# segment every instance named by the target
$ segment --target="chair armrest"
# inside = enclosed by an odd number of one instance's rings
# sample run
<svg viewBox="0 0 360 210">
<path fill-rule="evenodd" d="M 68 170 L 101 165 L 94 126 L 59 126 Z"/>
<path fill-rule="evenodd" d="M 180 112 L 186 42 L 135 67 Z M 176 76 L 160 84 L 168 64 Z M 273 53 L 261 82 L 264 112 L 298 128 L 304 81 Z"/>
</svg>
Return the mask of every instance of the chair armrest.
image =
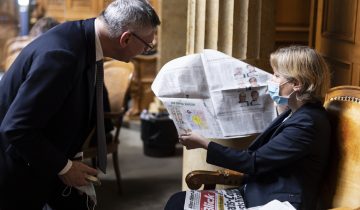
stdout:
<svg viewBox="0 0 360 210">
<path fill-rule="evenodd" d="M 216 184 L 225 185 L 233 185 L 237 186 L 241 185 L 243 178 L 244 174 L 239 172 L 234 171 L 225 169 L 225 170 L 212 171 L 196 170 L 191 172 L 187 174 L 185 180 L 187 184 L 190 189 L 194 190 L 199 189 L 204 183 L 204 189 L 206 190 L 211 189 L 215 189 Z"/>
<path fill-rule="evenodd" d="M 118 112 L 104 112 L 104 117 L 107 118 L 117 118 L 124 115 L 125 114 L 124 109 L 122 111 Z"/>
<path fill-rule="evenodd" d="M 111 119 L 113 123 L 116 127 L 120 127 L 122 124 L 122 119 L 124 116 L 125 112 L 123 108 L 122 107 L 122 111 L 118 112 L 104 112 L 104 118 L 107 119 Z"/>
</svg>

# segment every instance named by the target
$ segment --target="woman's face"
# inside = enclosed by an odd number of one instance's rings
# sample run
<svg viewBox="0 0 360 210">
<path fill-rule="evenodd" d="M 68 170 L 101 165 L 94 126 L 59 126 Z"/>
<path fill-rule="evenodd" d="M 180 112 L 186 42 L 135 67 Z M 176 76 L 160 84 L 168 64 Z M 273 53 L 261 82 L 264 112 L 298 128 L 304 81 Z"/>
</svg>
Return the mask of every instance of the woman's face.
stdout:
<svg viewBox="0 0 360 210">
<path fill-rule="evenodd" d="M 279 84 L 280 88 L 279 95 L 282 96 L 287 96 L 291 94 L 294 90 L 293 88 L 294 84 L 290 82 L 284 77 L 281 75 L 275 70 L 274 71 L 271 81 Z"/>
</svg>

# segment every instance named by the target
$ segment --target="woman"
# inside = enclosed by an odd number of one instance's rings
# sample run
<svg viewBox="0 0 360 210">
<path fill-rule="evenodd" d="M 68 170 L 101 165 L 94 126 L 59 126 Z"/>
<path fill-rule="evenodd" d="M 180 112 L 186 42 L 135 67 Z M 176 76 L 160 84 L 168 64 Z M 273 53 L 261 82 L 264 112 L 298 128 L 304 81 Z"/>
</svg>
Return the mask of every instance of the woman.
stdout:
<svg viewBox="0 0 360 210">
<path fill-rule="evenodd" d="M 322 99 L 329 87 L 330 81 L 329 71 L 323 59 L 316 51 L 305 46 L 293 46 L 282 48 L 271 54 L 270 62 L 274 72 L 272 79 L 268 84 L 268 90 L 271 97 L 278 105 L 286 106 L 290 108 L 277 117 L 262 134 L 260 134 L 246 150 L 237 150 L 220 145 L 194 133 L 189 133 L 179 137 L 179 141 L 188 149 L 202 148 L 207 150 L 207 163 L 242 172 L 245 176 L 243 185 L 239 189 L 247 207 L 261 206 L 275 199 L 289 202 L 297 209 L 303 209 L 310 210 L 315 209 L 322 175 L 328 159 L 330 135 L 330 124 L 325 110 L 322 105 Z M 173 195 L 168 202 L 165 209 L 183 209 L 185 196 L 185 192 L 180 192 Z"/>
</svg>

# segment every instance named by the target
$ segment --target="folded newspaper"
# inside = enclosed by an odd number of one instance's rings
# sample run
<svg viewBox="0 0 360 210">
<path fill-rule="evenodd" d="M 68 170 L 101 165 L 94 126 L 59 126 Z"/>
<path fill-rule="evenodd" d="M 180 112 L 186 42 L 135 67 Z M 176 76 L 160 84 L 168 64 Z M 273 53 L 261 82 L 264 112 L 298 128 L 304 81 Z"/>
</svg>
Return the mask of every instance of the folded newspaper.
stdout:
<svg viewBox="0 0 360 210">
<path fill-rule="evenodd" d="M 226 190 L 199 190 L 201 191 L 196 190 L 186 191 L 186 194 L 184 206 L 184 210 L 246 210 L 244 202 L 239 189 L 228 189 Z"/>
<path fill-rule="evenodd" d="M 273 200 L 266 204 L 262 206 L 258 206 L 249 208 L 246 208 L 244 201 L 239 189 L 233 188 L 234 189 L 218 190 L 194 190 L 186 191 L 185 201 L 184 206 L 184 210 L 296 210 L 289 202 L 285 201 L 286 202 L 281 202 L 277 200 Z"/>
<path fill-rule="evenodd" d="M 274 118 L 276 114 L 273 102 L 267 93 L 267 82 L 270 78 L 271 74 L 223 53 L 215 50 L 206 49 L 203 53 L 187 55 L 170 61 L 163 66 L 156 77 L 151 87 L 154 93 L 163 103 L 173 120 L 179 134 L 181 134 L 193 131 L 208 138 L 231 138 L 248 135 L 261 132 Z"/>
<path fill-rule="evenodd" d="M 262 206 L 255 207 L 249 208 L 246 209 L 248 210 L 296 210 L 295 207 L 291 205 L 288 201 L 281 202 L 278 200 L 273 200 L 268 203 Z"/>
</svg>

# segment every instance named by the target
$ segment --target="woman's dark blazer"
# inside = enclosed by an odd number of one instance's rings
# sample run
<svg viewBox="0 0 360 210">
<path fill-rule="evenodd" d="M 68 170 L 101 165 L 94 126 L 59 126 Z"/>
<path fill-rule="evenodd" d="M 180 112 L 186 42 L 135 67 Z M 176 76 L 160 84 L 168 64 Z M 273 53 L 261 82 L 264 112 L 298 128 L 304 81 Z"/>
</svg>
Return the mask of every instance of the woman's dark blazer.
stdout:
<svg viewBox="0 0 360 210">
<path fill-rule="evenodd" d="M 0 179 L 8 177 L 6 173 L 11 173 L 8 160 L 19 160 L 15 162 L 21 165 L 25 164 L 33 172 L 39 172 L 46 175 L 55 176 L 63 169 L 69 159 L 78 153 L 92 126 L 93 119 L 92 115 L 94 95 L 95 67 L 95 41 L 94 18 L 88 20 L 69 22 L 60 25 L 46 32 L 24 48 L 13 64 L 0 81 L 0 168 L 4 170 L 0 174 Z"/>
<path fill-rule="evenodd" d="M 274 199 L 282 201 L 288 201 L 298 209 L 303 209 L 310 210 L 315 209 L 322 174 L 327 163 L 329 153 L 330 133 L 330 124 L 325 110 L 320 103 L 307 103 L 301 107 L 287 119 L 283 120 L 290 115 L 290 109 L 274 120 L 268 128 L 260 135 L 254 141 L 247 150 L 240 151 L 222 146 L 213 142 L 209 144 L 207 155 L 207 162 L 215 165 L 245 173 L 246 176 L 243 187 L 243 194 L 247 207 L 250 207 L 262 205 Z"/>
</svg>

